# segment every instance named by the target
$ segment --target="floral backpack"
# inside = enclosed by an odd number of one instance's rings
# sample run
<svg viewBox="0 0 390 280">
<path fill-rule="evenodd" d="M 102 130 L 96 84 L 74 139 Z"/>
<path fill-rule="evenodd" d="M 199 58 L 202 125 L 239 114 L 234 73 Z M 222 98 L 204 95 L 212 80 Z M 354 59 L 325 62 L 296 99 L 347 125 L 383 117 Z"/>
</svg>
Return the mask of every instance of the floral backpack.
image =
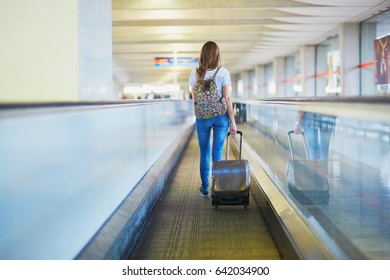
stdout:
<svg viewBox="0 0 390 280">
<path fill-rule="evenodd" d="M 200 81 L 198 81 L 195 87 L 194 108 L 195 116 L 200 119 L 206 119 L 218 116 L 225 114 L 227 110 L 227 106 L 226 101 L 223 96 L 221 97 L 218 93 L 217 86 L 215 82 L 215 78 L 220 68 L 219 66 L 211 79 Z"/>
</svg>

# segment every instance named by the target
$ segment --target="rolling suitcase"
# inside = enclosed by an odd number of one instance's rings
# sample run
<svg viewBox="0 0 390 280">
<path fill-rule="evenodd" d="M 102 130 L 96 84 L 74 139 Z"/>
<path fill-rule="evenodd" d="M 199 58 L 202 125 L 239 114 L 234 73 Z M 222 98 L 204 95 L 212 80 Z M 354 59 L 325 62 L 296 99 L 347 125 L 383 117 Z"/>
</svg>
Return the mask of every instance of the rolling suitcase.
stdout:
<svg viewBox="0 0 390 280">
<path fill-rule="evenodd" d="M 227 135 L 226 148 L 226 160 L 217 161 L 213 163 L 212 172 L 212 184 L 211 191 L 212 205 L 216 208 L 220 205 L 242 205 L 246 208 L 249 204 L 250 173 L 249 163 L 247 159 L 242 159 L 242 142 L 243 134 L 240 130 L 236 133 L 240 135 L 240 143 L 239 160 L 228 160 L 229 150 L 229 141 L 230 131 Z"/>
<path fill-rule="evenodd" d="M 288 132 L 288 138 L 291 156 L 286 169 L 286 178 L 289 190 L 294 197 L 303 205 L 327 205 L 329 201 L 329 187 L 326 175 L 325 167 L 323 161 L 315 160 L 308 160 L 308 148 L 307 146 L 304 132 L 302 133 L 306 157 L 306 159 L 296 159 L 294 156 L 291 138 L 291 134 L 295 132 L 292 130 Z"/>
</svg>

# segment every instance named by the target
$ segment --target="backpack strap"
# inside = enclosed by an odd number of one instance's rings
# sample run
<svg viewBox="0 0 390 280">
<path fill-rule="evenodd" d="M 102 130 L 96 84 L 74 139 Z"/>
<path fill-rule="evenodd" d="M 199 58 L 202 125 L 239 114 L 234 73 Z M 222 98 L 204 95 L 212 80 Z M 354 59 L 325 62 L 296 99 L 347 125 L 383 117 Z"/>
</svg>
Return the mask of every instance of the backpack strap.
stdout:
<svg viewBox="0 0 390 280">
<path fill-rule="evenodd" d="M 213 76 L 212 79 L 214 81 L 217 74 L 221 67 L 218 67 Z M 222 93 L 220 99 L 221 102 L 223 98 L 224 98 Z M 218 89 L 217 90 L 218 92 Z"/>
<path fill-rule="evenodd" d="M 213 76 L 212 79 L 215 79 L 216 76 L 221 67 L 218 67 Z"/>
<path fill-rule="evenodd" d="M 211 79 L 214 81 L 217 74 L 221 67 L 218 67 L 214 74 L 213 75 Z M 194 98 L 194 102 L 196 103 L 197 102 L 196 95 L 196 93 L 193 98 Z M 198 79 L 199 77 L 197 72 L 196 71 L 197 82 L 195 83 L 198 83 Z M 222 101 L 223 96 L 220 98 Z M 195 86 L 197 86 L 196 84 Z"/>
<path fill-rule="evenodd" d="M 214 74 L 213 75 L 212 79 L 215 79 L 216 76 L 221 67 L 218 67 Z M 197 81 L 199 77 L 197 72 L 196 71 L 196 75 Z"/>
</svg>

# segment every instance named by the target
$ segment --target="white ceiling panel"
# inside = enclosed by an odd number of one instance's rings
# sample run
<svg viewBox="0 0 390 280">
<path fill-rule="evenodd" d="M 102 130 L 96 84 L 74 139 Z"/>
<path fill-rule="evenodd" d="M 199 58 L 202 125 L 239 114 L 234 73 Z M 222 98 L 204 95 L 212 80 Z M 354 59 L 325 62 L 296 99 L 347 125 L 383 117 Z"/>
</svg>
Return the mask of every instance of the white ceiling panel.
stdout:
<svg viewBox="0 0 390 280">
<path fill-rule="evenodd" d="M 222 52 L 223 64 L 234 74 L 253 68 L 257 65 L 271 62 L 275 57 L 289 54 L 298 50 L 301 45 L 310 44 L 337 31 L 339 23 L 366 19 L 379 11 L 390 8 L 390 1 L 376 0 L 212 0 L 195 0 L 191 1 L 175 0 L 112 0 L 113 62 L 114 81 L 117 87 L 127 83 L 136 84 L 145 84 L 172 83 L 176 78 L 185 90 L 188 80 L 188 75 L 193 67 L 154 67 L 155 57 L 198 57 L 201 47 L 205 41 L 212 40 L 218 43 Z"/>
</svg>

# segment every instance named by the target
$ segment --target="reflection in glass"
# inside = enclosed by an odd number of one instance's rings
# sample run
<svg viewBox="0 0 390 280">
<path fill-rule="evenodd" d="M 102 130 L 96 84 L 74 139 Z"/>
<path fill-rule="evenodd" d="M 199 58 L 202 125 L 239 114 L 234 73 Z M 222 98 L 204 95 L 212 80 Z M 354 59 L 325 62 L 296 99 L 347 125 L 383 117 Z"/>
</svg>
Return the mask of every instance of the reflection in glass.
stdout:
<svg viewBox="0 0 390 280">
<path fill-rule="evenodd" d="M 324 166 L 327 173 L 327 169 L 330 143 L 332 135 L 334 130 L 336 117 L 317 113 L 303 112 L 298 112 L 298 119 L 295 125 L 294 129 L 295 133 L 299 134 L 303 131 L 305 132 L 305 136 L 306 142 L 308 149 L 308 159 L 313 160 L 319 160 L 324 162 Z"/>
<path fill-rule="evenodd" d="M 262 103 L 248 103 L 246 107 L 246 117 L 239 117 L 247 121 L 238 127 L 247 136 L 246 141 L 260 157 L 264 169 L 285 197 L 301 211 L 302 216 L 306 218 L 309 225 L 317 232 L 326 232 L 331 240 L 336 243 L 347 256 L 352 259 L 390 259 L 390 144 L 390 121 L 378 121 L 341 116 L 334 116 L 319 114 L 314 112 L 306 113 Z M 293 130 L 297 119 L 301 122 L 301 129 L 306 133 L 308 150 L 308 160 L 322 163 L 326 171 L 324 177 L 328 181 L 329 191 L 329 203 L 308 203 L 304 200 L 297 199 L 291 192 L 286 175 L 286 167 L 291 159 L 289 144 L 287 135 L 288 131 Z M 292 143 L 296 159 L 305 159 L 304 138 L 292 133 Z M 307 181 L 312 183 L 317 180 L 306 176 Z M 296 118 L 300 113 L 302 118 Z"/>
<path fill-rule="evenodd" d="M 289 130 L 288 136 L 291 158 L 288 162 L 286 169 L 286 179 L 289 191 L 297 200 L 301 205 L 327 205 L 329 202 L 329 187 L 326 175 L 325 161 L 312 159 L 309 158 L 307 139 L 306 134 L 301 130 L 299 134 L 303 136 L 306 158 L 302 159 L 296 158 L 294 154 L 291 136 L 294 132 L 294 130 Z"/>
</svg>

